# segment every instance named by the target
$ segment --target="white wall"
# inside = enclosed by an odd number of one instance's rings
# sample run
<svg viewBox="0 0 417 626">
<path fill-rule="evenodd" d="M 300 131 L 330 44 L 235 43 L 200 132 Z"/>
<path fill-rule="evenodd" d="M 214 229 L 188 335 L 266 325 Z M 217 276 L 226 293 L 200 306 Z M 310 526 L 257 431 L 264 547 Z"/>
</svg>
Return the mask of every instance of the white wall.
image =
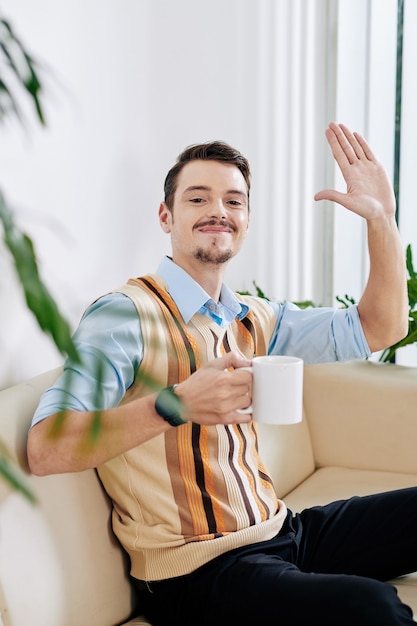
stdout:
<svg viewBox="0 0 417 626">
<path fill-rule="evenodd" d="M 244 252 L 231 264 L 227 279 L 235 289 L 251 288 L 253 278 L 269 295 L 282 299 L 311 299 L 324 303 L 332 302 L 334 293 L 359 296 L 367 270 L 362 223 L 342 210 L 313 202 L 314 191 L 338 181 L 324 137 L 325 125 L 335 117 L 369 136 L 382 160 L 390 167 L 393 62 L 392 53 L 396 0 L 212 0 L 208 3 L 198 0 L 36 0 L 3 0 L 2 9 L 35 56 L 45 62 L 47 129 L 38 129 L 32 117 L 27 134 L 14 125 L 0 129 L 0 185 L 15 208 L 20 223 L 34 239 L 43 276 L 74 328 L 86 306 L 100 294 L 120 285 L 127 277 L 154 270 L 162 255 L 169 252 L 169 240 L 159 230 L 157 215 L 165 173 L 187 144 L 221 138 L 238 147 L 252 162 L 253 178 L 251 231 Z M 39 332 L 24 305 L 7 257 L 0 252 L 0 387 L 52 367 L 61 361 L 50 341 Z M 368 113 L 371 100 L 379 115 Z M 374 84 L 380 91 L 373 96 Z"/>
</svg>

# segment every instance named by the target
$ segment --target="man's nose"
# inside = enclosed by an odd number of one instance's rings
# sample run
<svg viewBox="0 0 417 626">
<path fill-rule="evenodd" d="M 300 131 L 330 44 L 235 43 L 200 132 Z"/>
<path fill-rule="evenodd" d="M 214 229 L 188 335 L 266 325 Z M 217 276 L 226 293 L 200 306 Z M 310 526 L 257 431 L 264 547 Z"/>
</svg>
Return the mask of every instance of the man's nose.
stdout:
<svg viewBox="0 0 417 626">
<path fill-rule="evenodd" d="M 226 217 L 227 214 L 227 210 L 225 205 L 224 204 L 223 200 L 219 199 L 215 201 L 211 205 L 210 209 L 212 215 L 218 217 Z"/>
</svg>

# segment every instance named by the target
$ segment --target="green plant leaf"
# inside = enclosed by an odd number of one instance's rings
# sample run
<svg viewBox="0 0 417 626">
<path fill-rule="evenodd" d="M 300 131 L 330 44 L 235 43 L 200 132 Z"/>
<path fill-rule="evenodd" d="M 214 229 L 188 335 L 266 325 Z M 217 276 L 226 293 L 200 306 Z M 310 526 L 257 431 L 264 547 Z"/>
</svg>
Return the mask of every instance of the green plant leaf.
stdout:
<svg viewBox="0 0 417 626">
<path fill-rule="evenodd" d="M 270 300 L 270 299 L 257 284 L 254 279 L 252 282 L 253 286 L 254 284 L 255 290 L 255 295 L 260 298 L 267 299 L 265 300 Z M 252 292 L 248 291 L 237 291 L 238 294 L 243 295 L 251 296 L 254 295 Z"/>
<path fill-rule="evenodd" d="M 12 212 L 5 202 L 3 195 L 0 190 L 0 220 L 3 224 L 4 232 L 4 241 L 12 256 L 21 286 L 22 286 L 28 307 L 35 316 L 41 329 L 52 337 L 58 349 L 62 354 L 71 356 L 74 360 L 78 360 L 78 355 L 72 339 L 69 325 L 59 311 L 57 305 L 39 276 L 38 267 L 32 241 L 26 234 L 21 232 L 14 223 Z"/>
<path fill-rule="evenodd" d="M 342 304 L 342 308 L 347 308 L 352 305 L 356 303 L 355 299 L 347 294 L 344 295 L 346 296 L 342 297 L 336 295 L 335 299 L 341 304 Z"/>
<path fill-rule="evenodd" d="M 34 58 L 28 53 L 8 21 L 4 19 L 0 19 L 0 51 L 3 58 L 4 64 L 16 78 L 17 82 L 29 98 L 29 100 L 34 106 L 38 120 L 43 125 L 45 125 L 45 116 L 41 102 L 42 86 L 38 74 L 38 65 Z M 9 86 L 6 85 L 4 76 L 3 75 L 1 91 L 4 97 L 6 96 L 7 107 L 3 105 L 0 109 L 2 117 L 10 111 L 16 115 L 21 123 L 22 121 L 22 116 L 15 97 L 12 92 Z"/>
<path fill-rule="evenodd" d="M 409 279 L 407 283 L 408 294 L 409 304 L 410 309 L 413 310 L 415 307 L 417 303 L 417 280 L 415 279 Z"/>
<path fill-rule="evenodd" d="M 256 293 L 257 297 L 262 298 L 268 300 L 270 299 L 264 292 L 257 284 L 254 280 L 253 283 L 253 284 L 256 290 Z"/>
<path fill-rule="evenodd" d="M 414 269 L 413 265 L 412 252 L 411 245 L 410 243 L 407 247 L 406 252 L 406 262 L 407 270 L 411 279 L 417 279 L 417 275 Z"/>
<path fill-rule="evenodd" d="M 28 486 L 17 466 L 12 461 L 3 444 L 0 443 L 0 474 L 3 478 L 10 486 L 10 487 L 24 495 L 31 503 L 36 503 L 36 499 L 32 491 Z"/>
<path fill-rule="evenodd" d="M 303 309 L 312 308 L 316 308 L 321 305 L 318 305 L 310 300 L 306 300 L 302 301 L 294 301 L 293 304 L 294 304 L 300 308 Z"/>
</svg>

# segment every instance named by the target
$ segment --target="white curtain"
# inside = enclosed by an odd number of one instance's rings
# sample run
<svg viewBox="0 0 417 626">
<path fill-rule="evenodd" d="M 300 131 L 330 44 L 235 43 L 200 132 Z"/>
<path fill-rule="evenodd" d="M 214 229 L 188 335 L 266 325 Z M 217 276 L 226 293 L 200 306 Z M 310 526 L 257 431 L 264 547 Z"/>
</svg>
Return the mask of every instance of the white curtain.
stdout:
<svg viewBox="0 0 417 626">
<path fill-rule="evenodd" d="M 331 215 L 325 205 L 317 206 L 313 200 L 314 192 L 328 180 L 326 166 L 327 158 L 324 131 L 334 114 L 336 2 L 322 0 L 311 2 L 296 0 L 263 3 L 261 30 L 258 41 L 260 53 L 258 90 L 259 98 L 256 186 L 257 186 L 256 261 L 256 277 L 268 294 L 276 298 L 294 300 L 312 299 L 320 303 L 328 298 L 328 286 L 331 276 Z"/>
</svg>

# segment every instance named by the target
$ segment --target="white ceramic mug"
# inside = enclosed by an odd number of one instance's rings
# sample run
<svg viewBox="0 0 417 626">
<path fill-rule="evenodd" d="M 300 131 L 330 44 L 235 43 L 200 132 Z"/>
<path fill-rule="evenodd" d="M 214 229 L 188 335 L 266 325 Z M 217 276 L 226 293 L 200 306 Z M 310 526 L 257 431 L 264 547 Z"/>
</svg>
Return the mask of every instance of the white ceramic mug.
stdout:
<svg viewBox="0 0 417 626">
<path fill-rule="evenodd" d="M 294 424 L 302 421 L 303 385 L 303 360 L 296 357 L 276 355 L 262 356 L 253 358 L 251 367 L 241 368 L 252 372 L 253 377 L 252 388 L 252 406 L 238 411 L 242 413 L 253 413 L 253 419 L 259 422 L 271 424 Z"/>
</svg>

